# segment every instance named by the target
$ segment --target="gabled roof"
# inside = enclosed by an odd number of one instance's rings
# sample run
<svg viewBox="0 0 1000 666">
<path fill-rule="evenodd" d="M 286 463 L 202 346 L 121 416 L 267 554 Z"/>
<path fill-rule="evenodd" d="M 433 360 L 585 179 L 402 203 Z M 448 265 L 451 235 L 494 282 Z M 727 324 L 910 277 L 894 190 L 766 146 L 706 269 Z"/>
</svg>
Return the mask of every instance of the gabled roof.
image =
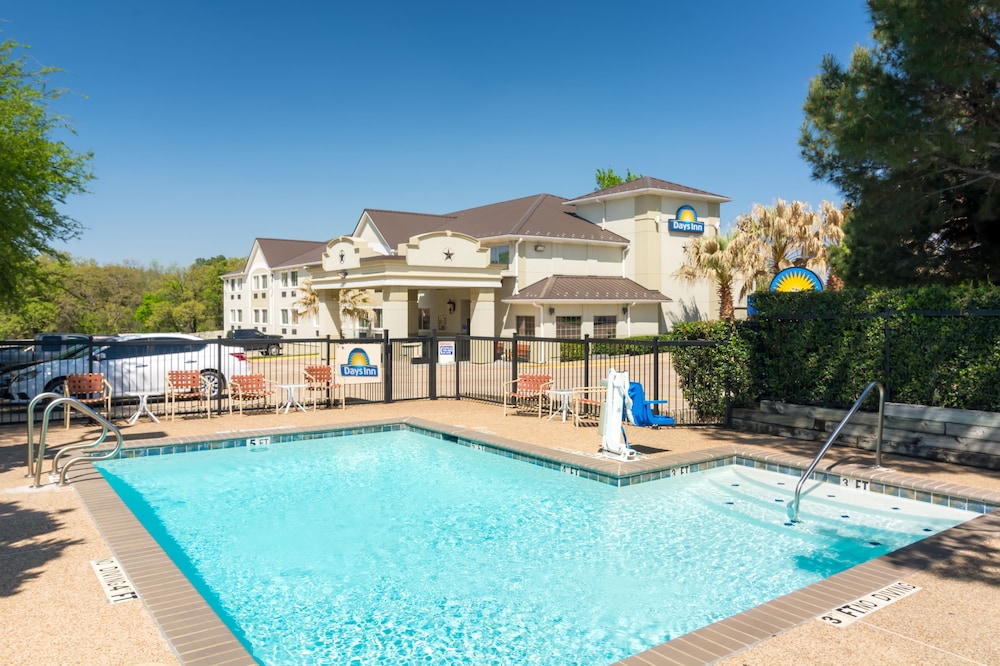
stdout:
<svg viewBox="0 0 1000 666">
<path fill-rule="evenodd" d="M 466 234 L 480 240 L 493 238 L 520 237 L 535 239 L 562 239 L 627 244 L 627 239 L 577 216 L 572 208 L 565 206 L 565 199 L 547 193 L 459 211 L 445 215 L 432 215 L 394 211 L 372 210 L 365 211 L 392 250 L 402 243 L 407 242 L 412 236 L 433 231 L 452 231 Z"/>
<path fill-rule="evenodd" d="M 567 201 L 567 205 L 573 204 L 598 202 L 604 200 L 633 197 L 639 194 L 647 194 L 670 195 L 719 203 L 730 202 L 730 198 L 724 196 L 647 176 L 643 177 L 609 188 L 584 195 Z"/>
<path fill-rule="evenodd" d="M 395 251 L 399 244 L 408 242 L 412 236 L 438 230 L 445 230 L 450 229 L 456 232 L 455 217 L 405 212 L 370 209 L 365 209 L 364 213 L 369 217 L 392 251 Z"/>
<path fill-rule="evenodd" d="M 605 276 L 576 276 L 556 275 L 544 279 L 524 288 L 515 296 L 503 299 L 503 302 L 579 302 L 610 301 L 618 303 L 625 302 L 668 302 L 673 300 L 658 291 L 645 288 L 629 278 Z"/>
<path fill-rule="evenodd" d="M 627 244 L 628 240 L 617 234 L 607 231 L 575 214 L 575 209 L 567 206 L 564 198 L 548 194 L 539 194 L 533 196 L 492 204 L 451 213 L 461 226 L 460 231 L 479 239 L 513 236 L 540 238 L 576 239 Z"/>
<path fill-rule="evenodd" d="M 299 266 L 320 262 L 327 245 L 327 241 L 310 241 L 278 239 L 258 238 L 257 243 L 269 267 L 273 269 L 282 267 Z"/>
</svg>

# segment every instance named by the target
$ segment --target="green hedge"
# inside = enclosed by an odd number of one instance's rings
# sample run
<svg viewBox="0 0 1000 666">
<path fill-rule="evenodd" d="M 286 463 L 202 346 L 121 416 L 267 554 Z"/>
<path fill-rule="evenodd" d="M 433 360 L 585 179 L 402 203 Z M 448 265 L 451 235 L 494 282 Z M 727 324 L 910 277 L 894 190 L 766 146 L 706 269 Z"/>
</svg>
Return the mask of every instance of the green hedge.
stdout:
<svg viewBox="0 0 1000 666">
<path fill-rule="evenodd" d="M 747 406 L 752 404 L 754 395 L 752 376 L 747 370 L 750 366 L 751 345 L 748 339 L 740 334 L 733 323 L 725 321 L 709 322 L 684 322 L 675 325 L 667 337 L 672 340 L 689 341 L 713 340 L 721 343 L 713 346 L 694 346 L 672 347 L 673 367 L 679 378 L 684 396 L 702 418 L 708 417 L 723 418 L 731 398 L 733 406 Z"/>
<path fill-rule="evenodd" d="M 953 288 L 935 287 L 866 291 L 771 293 L 755 295 L 756 315 L 738 325 L 739 334 L 753 347 L 752 371 L 757 398 L 836 407 L 849 407 L 870 381 L 882 381 L 895 402 L 1000 412 L 1000 289 L 995 287 Z"/>
</svg>

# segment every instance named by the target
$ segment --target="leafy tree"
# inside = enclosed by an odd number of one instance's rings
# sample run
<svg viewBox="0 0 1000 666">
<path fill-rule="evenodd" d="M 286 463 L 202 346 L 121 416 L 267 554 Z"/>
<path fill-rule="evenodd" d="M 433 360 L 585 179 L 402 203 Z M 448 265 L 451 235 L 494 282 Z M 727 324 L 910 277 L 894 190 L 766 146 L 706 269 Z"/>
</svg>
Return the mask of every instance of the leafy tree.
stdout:
<svg viewBox="0 0 1000 666">
<path fill-rule="evenodd" d="M 82 226 L 58 210 L 70 195 L 85 192 L 86 184 L 94 177 L 89 167 L 92 153 L 75 154 L 64 142 L 52 138 L 55 132 L 72 129 L 64 118 L 50 112 L 50 104 L 60 97 L 61 91 L 48 86 L 48 77 L 59 70 L 49 67 L 31 70 L 24 55 L 15 56 L 15 50 L 26 48 L 11 40 L 0 43 L 0 267 L 0 303 L 16 303 L 32 282 L 40 279 L 39 255 L 60 256 L 51 245 L 56 241 L 67 241 L 80 236 Z"/>
<path fill-rule="evenodd" d="M 616 173 L 610 166 L 606 171 L 598 168 L 595 175 L 596 184 L 595 191 L 599 191 L 605 189 L 638 179 L 643 177 L 642 174 L 633 174 L 628 168 L 624 177 Z"/>
<path fill-rule="evenodd" d="M 997 283 L 1000 259 L 1000 6 L 979 0 L 868 0 L 874 29 L 872 45 L 856 48 L 846 69 L 831 56 L 824 57 L 819 75 L 812 80 L 806 102 L 800 145 L 815 177 L 839 186 L 852 209 L 844 226 L 843 278 L 851 285 L 899 286 L 930 281 L 949 285 L 972 280 Z"/>
<path fill-rule="evenodd" d="M 61 312 L 57 302 L 64 292 L 63 285 L 67 283 L 67 275 L 72 266 L 42 254 L 38 261 L 38 282 L 28 282 L 16 302 L 0 307 L 0 339 L 30 339 L 38 332 L 59 330 L 58 323 Z"/>
<path fill-rule="evenodd" d="M 719 299 L 719 309 L 720 319 L 734 319 L 733 286 L 744 267 L 743 259 L 740 254 L 741 246 L 733 242 L 736 237 L 735 230 L 724 236 L 707 236 L 694 238 L 684 248 L 685 262 L 674 275 L 686 281 L 693 282 L 707 277 L 715 282 Z"/>
<path fill-rule="evenodd" d="M 51 325 L 34 332 L 52 331 L 109 334 L 134 331 L 133 314 L 140 303 L 143 291 L 155 276 L 131 263 L 106 265 L 102 266 L 91 260 L 77 260 L 66 264 L 60 274 L 50 273 L 50 283 L 51 297 L 58 309 L 58 315 Z"/>
</svg>

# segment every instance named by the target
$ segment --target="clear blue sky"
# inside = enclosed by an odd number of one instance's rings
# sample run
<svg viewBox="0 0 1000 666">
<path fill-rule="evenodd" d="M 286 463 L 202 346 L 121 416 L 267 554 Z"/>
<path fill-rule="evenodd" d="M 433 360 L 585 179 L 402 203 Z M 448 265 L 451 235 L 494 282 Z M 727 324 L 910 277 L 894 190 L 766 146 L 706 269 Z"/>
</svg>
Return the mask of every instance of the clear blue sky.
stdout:
<svg viewBox="0 0 1000 666">
<path fill-rule="evenodd" d="M 72 198 L 63 210 L 87 227 L 82 238 L 65 247 L 77 259 L 187 265 L 198 257 L 247 255 L 256 237 L 326 240 L 351 231 L 365 208 L 441 213 L 542 193 L 572 198 L 593 191 L 596 168 L 625 169 L 731 197 L 721 210 L 725 227 L 756 202 L 771 203 L 777 198 L 840 202 L 837 190 L 812 180 L 797 144 L 805 95 L 825 53 L 846 62 L 855 44 L 869 41 L 871 28 L 863 0 L 745 2 L 736 0 L 619 2 L 360 2 L 225 0 L 44 0 L 21 0 L 0 5 L 0 37 L 30 45 L 36 63 L 64 68 L 51 82 L 72 91 L 54 109 L 70 116 L 77 135 L 66 140 L 74 150 L 94 152 L 92 193 Z"/>
</svg>

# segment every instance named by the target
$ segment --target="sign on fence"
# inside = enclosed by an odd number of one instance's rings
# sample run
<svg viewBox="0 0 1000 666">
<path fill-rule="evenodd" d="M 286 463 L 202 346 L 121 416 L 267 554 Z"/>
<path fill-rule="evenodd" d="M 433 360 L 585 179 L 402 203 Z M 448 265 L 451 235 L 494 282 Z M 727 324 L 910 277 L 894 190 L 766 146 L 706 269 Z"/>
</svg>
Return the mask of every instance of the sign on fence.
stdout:
<svg viewBox="0 0 1000 666">
<path fill-rule="evenodd" d="M 338 377 L 343 383 L 378 383 L 382 381 L 382 344 L 368 344 L 348 345 L 338 344 L 335 348 L 335 365 Z"/>
<path fill-rule="evenodd" d="M 438 341 L 438 364 L 451 364 L 455 363 L 455 348 L 456 350 L 455 341 Z"/>
</svg>

